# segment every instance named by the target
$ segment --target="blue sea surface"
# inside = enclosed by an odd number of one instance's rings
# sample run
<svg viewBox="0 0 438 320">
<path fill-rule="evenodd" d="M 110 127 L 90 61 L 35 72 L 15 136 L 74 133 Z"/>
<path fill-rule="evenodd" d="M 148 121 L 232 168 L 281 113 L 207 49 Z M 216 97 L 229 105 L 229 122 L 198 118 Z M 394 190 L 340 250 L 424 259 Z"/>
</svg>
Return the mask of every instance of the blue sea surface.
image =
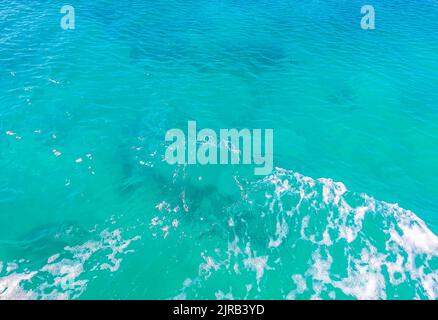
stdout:
<svg viewBox="0 0 438 320">
<path fill-rule="evenodd" d="M 304 0 L 230 0 L 72 1 L 76 17 L 75 30 L 64 30 L 60 27 L 62 0 L 0 0 L 0 299 L 438 299 L 438 2 L 434 0 Z M 269 176 L 255 176 L 252 165 L 170 165 L 163 160 L 166 148 L 165 132 L 176 127 L 185 130 L 192 119 L 201 128 L 274 129 L 274 170 Z M 361 29 L 361 6 L 373 4 L 376 14 L 375 30 Z"/>
</svg>

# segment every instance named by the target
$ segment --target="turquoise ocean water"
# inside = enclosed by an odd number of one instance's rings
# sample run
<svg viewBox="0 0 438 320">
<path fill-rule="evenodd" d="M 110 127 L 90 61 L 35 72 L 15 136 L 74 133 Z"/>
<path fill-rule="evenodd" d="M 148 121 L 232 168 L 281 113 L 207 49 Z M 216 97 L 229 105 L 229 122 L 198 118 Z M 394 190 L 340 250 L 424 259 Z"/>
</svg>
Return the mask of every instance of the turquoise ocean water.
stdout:
<svg viewBox="0 0 438 320">
<path fill-rule="evenodd" d="M 434 0 L 325 0 L 248 0 L 192 0 L 72 1 L 76 15 L 76 29 L 64 31 L 60 26 L 62 0 L 0 0 L 0 299 L 171 299 L 175 298 L 198 299 L 438 299 L 438 23 L 438 2 Z M 252 166 L 169 166 L 163 159 L 166 146 L 164 135 L 171 127 L 185 130 L 188 120 L 196 120 L 200 128 L 274 128 L 274 172 L 266 177 L 254 176 Z M 376 30 L 362 31 L 360 7 L 371 3 L 376 9 Z"/>
</svg>

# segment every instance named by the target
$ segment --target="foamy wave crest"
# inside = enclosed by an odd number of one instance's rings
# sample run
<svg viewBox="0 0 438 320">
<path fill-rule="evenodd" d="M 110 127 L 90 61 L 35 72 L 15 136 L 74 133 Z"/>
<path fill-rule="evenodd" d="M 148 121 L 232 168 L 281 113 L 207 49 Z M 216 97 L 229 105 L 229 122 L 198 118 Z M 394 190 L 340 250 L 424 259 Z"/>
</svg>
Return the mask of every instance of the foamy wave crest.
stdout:
<svg viewBox="0 0 438 320">
<path fill-rule="evenodd" d="M 351 192 L 341 183 L 328 179 L 314 179 L 277 167 L 274 173 L 259 181 L 241 187 L 243 200 L 229 208 L 228 229 L 229 240 L 226 248 L 218 246 L 213 250 L 207 250 L 203 253 L 198 276 L 186 282 L 179 297 L 194 297 L 206 287 L 215 286 L 221 288 L 215 296 L 241 298 L 254 298 L 273 297 L 283 299 L 333 299 L 337 298 L 378 299 L 438 299 L 438 237 L 429 230 L 423 221 L 412 212 L 401 208 L 397 205 L 376 200 L 368 195 Z M 236 279 L 247 279 L 245 289 L 230 285 L 224 288 L 219 282 L 226 275 L 230 284 L 242 282 Z"/>
<path fill-rule="evenodd" d="M 117 271 L 122 260 L 122 256 L 127 253 L 126 249 L 132 241 L 138 240 L 139 236 L 126 240 L 122 239 L 121 231 L 118 229 L 111 231 L 105 228 L 96 239 L 89 240 L 80 245 L 70 246 L 66 246 L 62 252 L 53 255 L 47 258 L 47 263 L 38 269 L 32 271 L 27 265 L 32 262 L 22 259 L 16 262 L 7 263 L 6 274 L 0 278 L 0 300 L 5 300 L 12 299 L 16 300 L 27 299 L 74 299 L 79 297 L 86 289 L 89 280 L 85 277 L 81 277 L 84 273 L 95 272 L 102 270 Z M 0 268 L 0 276 L 2 273 L 2 268 Z"/>
</svg>

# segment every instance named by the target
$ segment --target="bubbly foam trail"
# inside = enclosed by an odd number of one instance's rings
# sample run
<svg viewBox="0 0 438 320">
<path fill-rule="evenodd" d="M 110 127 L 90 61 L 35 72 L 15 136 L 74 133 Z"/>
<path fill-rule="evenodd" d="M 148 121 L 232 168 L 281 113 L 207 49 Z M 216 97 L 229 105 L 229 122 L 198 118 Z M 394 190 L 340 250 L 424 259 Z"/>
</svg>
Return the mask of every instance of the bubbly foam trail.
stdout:
<svg viewBox="0 0 438 320">
<path fill-rule="evenodd" d="M 216 228 L 216 235 L 211 231 L 208 238 L 202 238 L 201 254 L 197 274 L 188 274 L 180 289 L 175 289 L 175 297 L 180 298 L 247 299 L 269 298 L 274 299 L 341 299 L 346 298 L 369 299 L 438 299 L 438 237 L 429 230 L 423 221 L 412 212 L 401 208 L 397 205 L 376 200 L 368 195 L 351 192 L 341 183 L 328 179 L 313 179 L 285 169 L 277 168 L 273 174 L 255 182 L 244 184 L 237 178 L 241 200 L 224 209 L 226 216 L 218 218 L 223 228 Z M 117 271 L 128 246 L 140 237 L 124 240 L 119 228 L 113 231 L 106 229 L 82 245 L 66 246 L 63 251 L 47 257 L 47 262 L 37 268 L 26 268 L 26 261 L 0 262 L 0 299 L 75 299 L 85 292 L 91 275 L 101 270 Z M 164 216 L 176 214 L 172 207 L 163 202 L 156 207 Z M 187 233 L 191 229 L 182 220 L 177 227 Z M 154 237 L 155 241 L 169 241 L 169 237 Z M 28 289 L 28 283 L 32 281 L 32 289 Z M 194 213 L 183 211 L 186 216 Z M 204 229 L 209 227 L 204 223 Z"/>
<path fill-rule="evenodd" d="M 18 263 L 14 262 L 15 268 L 6 271 L 6 275 L 0 278 L 0 300 L 47 299 L 61 300 L 78 298 L 86 289 L 89 279 L 81 277 L 85 272 L 95 272 L 101 270 L 117 271 L 122 260 L 122 256 L 131 242 L 139 239 L 138 236 L 128 240 L 124 240 L 119 229 L 111 231 L 106 229 L 99 233 L 99 237 L 95 240 L 90 240 L 80 245 L 65 247 L 63 252 L 48 257 L 47 263 L 37 270 L 31 272 L 26 266 L 26 261 L 22 260 L 22 266 Z M 25 286 L 31 283 L 38 283 L 37 287 L 26 291 Z M 44 279 L 42 283 L 40 279 Z"/>
<path fill-rule="evenodd" d="M 215 273 L 220 277 L 235 279 L 253 274 L 253 280 L 246 285 L 247 290 L 241 290 L 241 296 L 234 294 L 234 298 L 265 298 L 269 296 L 284 299 L 327 299 L 346 298 L 369 299 L 438 299 L 438 237 L 429 230 L 423 221 L 412 212 L 401 208 L 397 205 L 376 200 L 368 195 L 349 192 L 344 184 L 328 179 L 313 179 L 285 169 L 277 168 L 273 174 L 245 187 L 241 203 L 229 209 L 233 224 L 229 224 L 230 236 L 226 249 L 219 246 L 210 256 L 205 251 L 199 274 L 189 287 L 183 287 L 183 297 L 194 298 L 197 292 L 210 285 Z M 223 297 L 220 293 L 230 288 L 221 288 L 216 295 Z M 240 291 L 233 287 L 233 292 Z"/>
</svg>

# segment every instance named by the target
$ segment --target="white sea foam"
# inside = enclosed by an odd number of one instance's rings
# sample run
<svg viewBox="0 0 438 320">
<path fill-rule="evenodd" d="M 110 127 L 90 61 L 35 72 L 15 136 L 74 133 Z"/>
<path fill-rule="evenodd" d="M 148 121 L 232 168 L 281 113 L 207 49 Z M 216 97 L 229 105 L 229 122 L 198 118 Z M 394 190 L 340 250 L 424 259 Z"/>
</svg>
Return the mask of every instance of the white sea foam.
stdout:
<svg viewBox="0 0 438 320">
<path fill-rule="evenodd" d="M 5 277 L 0 278 L 0 300 L 12 299 L 16 300 L 20 300 L 31 299 L 35 298 L 35 295 L 33 291 L 24 291 L 20 285 L 21 282 L 31 280 L 32 278 L 37 272 L 30 272 L 21 274 L 17 273 L 13 273 Z"/>
<path fill-rule="evenodd" d="M 289 292 L 286 298 L 289 300 L 294 300 L 297 294 L 301 294 L 303 293 L 307 290 L 307 286 L 305 278 L 302 275 L 298 274 L 294 274 L 296 275 L 292 275 L 291 277 L 294 282 L 297 288 Z"/>
<path fill-rule="evenodd" d="M 226 254 L 219 253 L 209 257 L 210 263 L 202 263 L 201 267 L 209 269 L 207 275 L 200 273 L 206 283 L 213 272 L 225 272 L 230 276 L 241 277 L 250 272 L 255 273 L 255 283 L 260 291 L 261 284 L 270 287 L 270 270 L 286 275 L 288 269 L 292 278 L 290 288 L 270 288 L 285 291 L 283 298 L 293 299 L 303 297 L 315 299 L 332 299 L 340 297 L 354 297 L 358 299 L 417 298 L 438 299 L 438 272 L 436 268 L 438 257 L 438 238 L 414 212 L 400 208 L 398 205 L 376 200 L 368 195 L 351 192 L 342 183 L 327 179 L 314 179 L 277 167 L 275 173 L 256 182 L 245 185 L 239 183 L 243 201 L 230 207 L 230 217 L 224 221 L 229 229 L 229 221 L 233 221 L 231 230 L 235 235 L 227 244 Z M 260 292 L 255 297 L 264 297 Z"/>
<path fill-rule="evenodd" d="M 47 263 L 37 270 L 29 271 L 25 266 L 21 267 L 17 262 L 8 263 L 5 277 L 0 277 L 0 300 L 5 299 L 73 299 L 78 297 L 85 291 L 90 277 L 85 277 L 85 272 L 94 272 L 107 269 L 112 272 L 117 271 L 122 260 L 121 256 L 127 252 L 126 249 L 132 241 L 138 240 L 139 236 L 126 240 L 122 239 L 121 230 L 117 229 L 112 231 L 106 229 L 99 233 L 98 240 L 90 240 L 80 245 L 65 247 L 63 252 L 58 253 L 47 258 Z M 33 278 L 47 279 L 36 288 L 29 290 L 24 289 L 24 284 L 32 282 Z"/>
<path fill-rule="evenodd" d="M 326 179 L 314 179 L 286 170 L 277 168 L 273 174 L 253 183 L 243 183 L 236 177 L 242 200 L 229 206 L 221 233 L 208 235 L 214 240 L 214 251 L 202 249 L 198 271 L 189 281 L 184 281 L 183 288 L 177 297 L 186 299 L 197 295 L 192 292 L 202 286 L 210 287 L 212 281 L 217 286 L 217 277 L 213 277 L 213 273 L 224 273 L 223 276 L 242 278 L 232 283 L 240 283 L 246 287 L 232 290 L 228 287 L 214 287 L 214 297 L 229 298 L 264 298 L 263 291 L 278 292 L 278 298 L 295 299 L 299 298 L 328 299 L 351 297 L 359 299 L 410 298 L 438 299 L 438 273 L 436 269 L 438 254 L 438 237 L 412 212 L 396 205 L 376 200 L 368 195 L 351 192 L 341 183 Z M 27 299 L 66 299 L 77 298 L 85 291 L 90 280 L 88 272 L 117 271 L 128 246 L 139 237 L 124 240 L 119 229 L 113 231 L 105 230 L 84 243 L 66 247 L 63 251 L 46 258 L 47 263 L 37 270 L 29 271 L 17 261 L 0 263 L 0 272 L 7 270 L 5 276 L 0 278 L 0 299 L 22 298 Z M 172 228 L 184 228 L 185 221 L 176 219 L 177 208 L 183 207 L 163 201 L 157 205 L 158 216 L 151 221 L 150 228 L 162 232 L 164 238 Z M 32 290 L 26 290 L 26 283 L 38 278 L 47 279 Z M 281 282 L 285 287 L 278 287 Z"/>
</svg>

